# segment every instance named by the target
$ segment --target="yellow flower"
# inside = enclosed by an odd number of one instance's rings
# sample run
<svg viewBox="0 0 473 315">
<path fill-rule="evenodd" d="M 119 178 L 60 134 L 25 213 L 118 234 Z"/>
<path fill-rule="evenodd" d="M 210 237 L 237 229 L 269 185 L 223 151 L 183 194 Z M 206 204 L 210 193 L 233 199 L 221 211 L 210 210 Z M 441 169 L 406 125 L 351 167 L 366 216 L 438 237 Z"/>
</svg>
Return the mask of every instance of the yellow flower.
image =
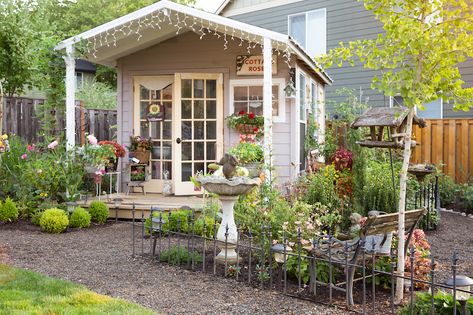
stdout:
<svg viewBox="0 0 473 315">
<path fill-rule="evenodd" d="M 1 136 L 2 141 L 3 140 L 7 140 L 8 139 L 8 135 L 5 134 Z"/>
</svg>

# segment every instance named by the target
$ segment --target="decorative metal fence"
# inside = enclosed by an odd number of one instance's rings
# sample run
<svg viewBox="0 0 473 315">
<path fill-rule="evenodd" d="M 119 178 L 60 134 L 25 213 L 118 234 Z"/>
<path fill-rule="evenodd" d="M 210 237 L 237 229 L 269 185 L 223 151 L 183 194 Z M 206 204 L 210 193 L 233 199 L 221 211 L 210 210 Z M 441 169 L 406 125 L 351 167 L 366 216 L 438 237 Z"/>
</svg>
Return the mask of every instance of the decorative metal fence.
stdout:
<svg viewBox="0 0 473 315">
<path fill-rule="evenodd" d="M 386 256 L 381 256 L 377 250 L 378 244 L 372 240 L 368 242 L 361 241 L 361 251 L 358 259 L 352 263 L 353 248 L 350 241 L 340 242 L 335 246 L 323 247 L 327 255 L 308 254 L 307 247 L 311 245 L 313 254 L 323 246 L 322 239 L 334 240 L 331 235 L 323 235 L 312 240 L 311 244 L 303 244 L 300 229 L 295 244 L 291 244 L 284 232 L 281 239 L 273 238 L 271 226 L 261 226 L 258 231 L 242 230 L 238 228 L 238 237 L 236 243 L 228 242 L 229 228 L 226 226 L 225 241 L 218 241 L 217 236 L 217 217 L 212 225 L 207 225 L 205 220 L 200 220 L 196 212 L 189 209 L 186 217 L 178 217 L 174 222 L 168 209 L 153 207 L 146 218 L 143 210 L 137 211 L 133 204 L 132 239 L 132 257 L 140 256 L 153 262 L 177 265 L 190 270 L 233 279 L 239 284 L 258 287 L 264 290 L 278 291 L 286 295 L 344 309 L 352 312 L 364 314 L 395 314 L 401 311 L 408 314 L 466 314 L 467 303 L 464 297 L 473 294 L 470 287 L 466 287 L 457 276 L 459 257 L 454 253 L 450 263 L 442 262 L 443 271 L 438 271 L 437 262 L 432 256 L 427 261 L 428 275 L 423 278 L 418 278 L 413 267 L 403 275 L 396 274 L 396 253 L 392 251 Z M 415 303 L 416 288 L 421 287 L 431 293 L 441 289 L 451 294 L 450 305 L 446 298 L 441 306 L 432 294 L 422 310 Z M 398 278 L 404 278 L 406 295 L 402 306 L 395 304 L 394 284 Z M 418 259 L 414 247 L 410 247 L 408 259 L 410 266 L 415 266 Z M 356 271 L 353 283 L 349 279 L 348 271 L 352 268 Z M 233 250 L 236 254 L 236 260 L 226 253 Z M 444 279 L 451 276 L 453 282 L 446 284 Z M 353 292 L 354 304 L 350 302 L 350 291 Z M 225 252 L 224 256 L 216 254 L 220 251 Z M 353 285 L 353 291 L 349 289 Z"/>
<path fill-rule="evenodd" d="M 414 194 L 413 198 L 413 202 L 412 209 L 424 208 L 428 211 L 419 224 L 419 227 L 426 231 L 435 230 L 437 226 L 440 221 L 440 200 L 439 183 L 439 179 L 437 175 L 434 181 L 428 182 L 419 182 L 419 188 Z"/>
</svg>

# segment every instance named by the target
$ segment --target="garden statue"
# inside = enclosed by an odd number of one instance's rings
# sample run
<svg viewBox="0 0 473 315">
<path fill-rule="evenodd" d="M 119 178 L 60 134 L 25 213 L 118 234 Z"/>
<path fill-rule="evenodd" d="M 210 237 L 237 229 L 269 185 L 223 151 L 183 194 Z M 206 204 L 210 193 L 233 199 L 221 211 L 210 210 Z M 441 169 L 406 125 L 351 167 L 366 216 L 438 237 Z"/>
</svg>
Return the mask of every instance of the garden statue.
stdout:
<svg viewBox="0 0 473 315">
<path fill-rule="evenodd" d="M 261 183 L 260 178 L 248 178 L 248 172 L 245 168 L 238 166 L 238 161 L 233 155 L 226 153 L 220 161 L 220 166 L 212 164 L 208 167 L 216 171 L 210 175 L 203 175 L 195 178 L 196 182 L 200 183 L 203 188 L 209 192 L 217 195 L 222 204 L 223 214 L 221 223 L 217 233 L 217 238 L 221 251 L 215 258 L 217 262 L 224 264 L 233 264 L 237 262 L 239 258 L 235 250 L 238 239 L 238 233 L 234 218 L 234 205 L 240 195 L 246 194 Z"/>
<path fill-rule="evenodd" d="M 222 172 L 226 179 L 230 179 L 234 177 L 236 173 L 238 162 L 236 158 L 232 155 L 226 153 L 219 163 L 222 167 Z"/>
<path fill-rule="evenodd" d="M 361 224 L 362 216 L 358 213 L 354 212 L 349 217 L 351 225 L 350 228 L 350 236 L 354 238 L 357 237 L 359 237 L 359 233 L 361 229 Z"/>
</svg>

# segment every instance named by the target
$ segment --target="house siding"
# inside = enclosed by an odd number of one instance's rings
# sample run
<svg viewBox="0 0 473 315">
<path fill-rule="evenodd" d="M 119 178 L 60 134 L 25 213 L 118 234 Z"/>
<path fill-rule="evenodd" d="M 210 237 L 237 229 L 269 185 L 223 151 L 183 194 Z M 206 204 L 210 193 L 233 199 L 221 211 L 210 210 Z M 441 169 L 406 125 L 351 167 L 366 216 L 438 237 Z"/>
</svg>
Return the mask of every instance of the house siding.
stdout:
<svg viewBox="0 0 473 315">
<path fill-rule="evenodd" d="M 133 132 L 133 77 L 139 75 L 161 75 L 179 73 L 224 73 L 224 116 L 229 116 L 229 93 L 230 79 L 263 79 L 257 76 L 236 76 L 236 55 L 247 54 L 246 47 L 239 47 L 239 40 L 229 41 L 227 50 L 223 50 L 223 41 L 213 36 L 204 37 L 201 41 L 198 35 L 189 32 L 159 44 L 122 58 L 118 62 L 118 71 L 121 84 L 120 88 L 122 92 L 119 100 L 122 113 L 119 133 L 119 137 L 126 146 Z M 280 123 L 274 123 L 273 130 L 274 152 L 274 162 L 281 184 L 291 179 L 291 153 L 296 150 L 295 144 L 291 139 L 291 123 L 292 111 L 296 110 L 288 101 L 285 107 L 286 111 L 285 121 Z M 225 126 L 223 131 L 224 135 L 224 150 L 239 142 L 239 136 L 234 130 L 230 130 Z M 287 64 L 279 57 L 278 62 L 278 73 L 273 77 L 288 79 Z"/>
<path fill-rule="evenodd" d="M 362 39 L 374 39 L 382 30 L 382 24 L 374 18 L 373 14 L 365 9 L 362 1 L 352 0 L 306 0 L 285 5 L 277 5 L 273 7 L 238 15 L 229 16 L 230 18 L 286 34 L 288 33 L 288 15 L 326 8 L 327 12 L 327 51 L 338 46 L 339 43 Z M 334 103 L 345 101 L 344 97 L 337 94 L 337 90 L 343 88 L 355 90 L 362 95 L 362 101 L 368 101 L 370 106 L 385 106 L 389 105 L 389 99 L 380 92 L 371 88 L 371 78 L 379 72 L 365 69 L 359 62 L 355 62 L 355 66 L 345 65 L 341 68 L 334 66 L 327 71 L 334 80 L 334 84 L 326 88 L 327 110 L 331 109 Z M 473 87 L 473 60 L 469 60 L 460 66 L 460 71 L 466 87 Z M 473 117 L 473 112 L 453 111 L 450 105 L 444 104 L 443 118 L 466 117 Z M 241 0 L 235 0 L 223 11 L 223 15 L 232 10 L 251 5 L 247 2 L 259 2 L 255 0 L 249 1 Z"/>
</svg>

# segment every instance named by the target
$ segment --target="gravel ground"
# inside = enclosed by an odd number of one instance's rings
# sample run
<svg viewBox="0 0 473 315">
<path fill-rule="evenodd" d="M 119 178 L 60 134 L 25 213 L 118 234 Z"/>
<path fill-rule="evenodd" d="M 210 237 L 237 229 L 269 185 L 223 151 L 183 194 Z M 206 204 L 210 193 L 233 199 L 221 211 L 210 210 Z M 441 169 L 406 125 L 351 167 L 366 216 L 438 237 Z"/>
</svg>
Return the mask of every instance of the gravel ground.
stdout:
<svg viewBox="0 0 473 315">
<path fill-rule="evenodd" d="M 431 252 L 435 259 L 439 262 L 438 271 L 438 282 L 445 280 L 452 275 L 452 255 L 457 252 L 458 258 L 458 274 L 462 274 L 473 278 L 473 219 L 462 216 L 456 213 L 441 212 L 441 221 L 436 231 L 427 232 L 427 238 L 431 246 Z"/>
<path fill-rule="evenodd" d="M 139 258 L 135 259 L 131 258 L 131 225 L 127 223 L 109 224 L 103 227 L 93 227 L 84 231 L 79 230 L 57 235 L 43 233 L 33 226 L 23 223 L 0 226 L 0 238 L 6 247 L 10 262 L 14 265 L 86 285 L 90 289 L 103 294 L 130 300 L 165 314 L 344 314 L 348 312 L 281 295 L 277 292 L 263 291 L 236 283 L 232 279 L 218 278 L 198 272 L 192 272 L 170 266 L 153 263 Z"/>
</svg>

